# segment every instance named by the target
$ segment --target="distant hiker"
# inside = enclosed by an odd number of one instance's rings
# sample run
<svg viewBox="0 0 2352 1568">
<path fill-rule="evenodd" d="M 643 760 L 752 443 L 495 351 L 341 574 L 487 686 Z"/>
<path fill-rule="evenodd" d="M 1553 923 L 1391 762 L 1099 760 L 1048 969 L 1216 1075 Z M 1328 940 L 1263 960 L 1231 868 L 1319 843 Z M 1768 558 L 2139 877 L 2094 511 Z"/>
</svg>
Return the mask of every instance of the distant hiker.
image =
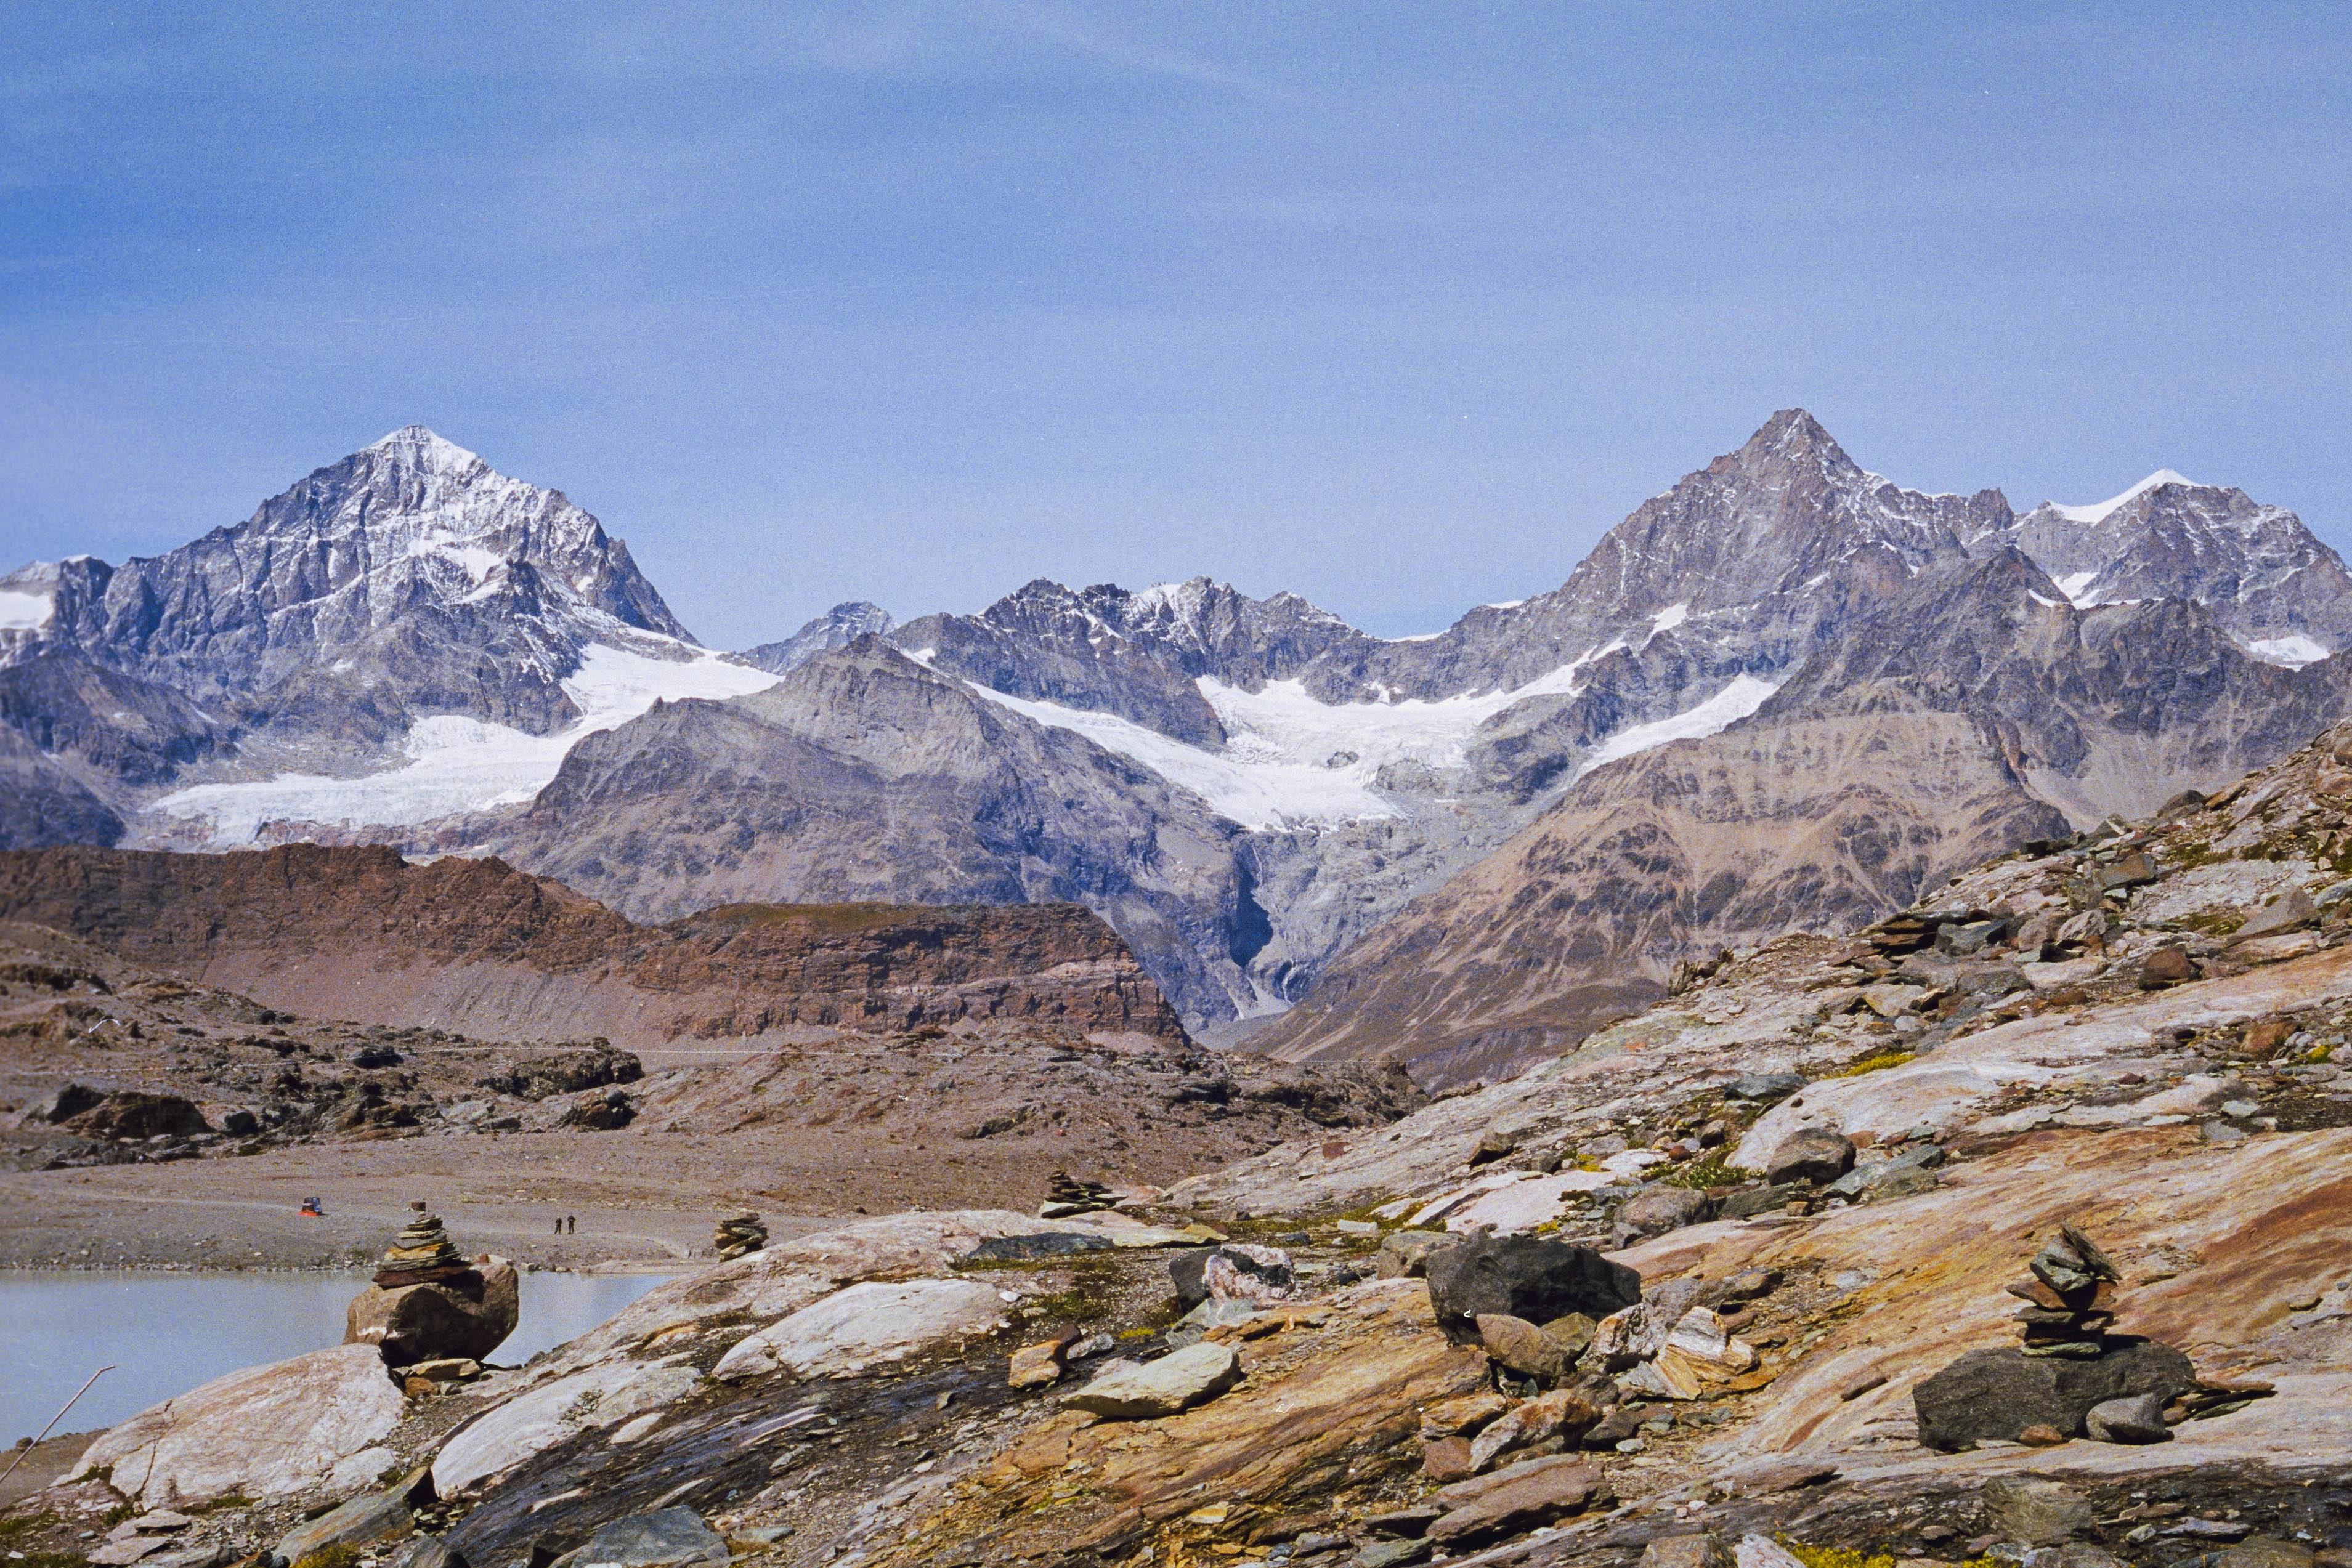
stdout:
<svg viewBox="0 0 2352 1568">
<path fill-rule="evenodd" d="M 554 1234 L 561 1235 L 564 1233 L 563 1219 L 560 1217 L 554 1220 Z"/>
<path fill-rule="evenodd" d="M 565 1224 L 567 1233 L 576 1233 L 576 1217 L 567 1215 Z"/>
</svg>

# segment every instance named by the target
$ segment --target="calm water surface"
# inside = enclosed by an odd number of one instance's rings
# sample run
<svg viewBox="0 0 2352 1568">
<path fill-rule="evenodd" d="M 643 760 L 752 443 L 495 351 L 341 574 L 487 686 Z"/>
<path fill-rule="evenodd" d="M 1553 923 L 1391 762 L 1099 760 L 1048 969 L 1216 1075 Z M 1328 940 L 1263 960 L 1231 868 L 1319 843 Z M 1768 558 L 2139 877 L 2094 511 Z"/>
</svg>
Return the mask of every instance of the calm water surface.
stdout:
<svg viewBox="0 0 2352 1568">
<path fill-rule="evenodd" d="M 233 1370 L 341 1343 L 348 1303 L 368 1282 L 362 1274 L 6 1272 L 0 1272 L 0 1448 L 37 1431 L 91 1372 L 108 1362 L 117 1363 L 75 1406 L 58 1431 L 101 1428 Z M 492 1355 L 509 1365 L 586 1332 L 673 1276 L 533 1273 L 522 1276 L 519 1328 Z"/>
</svg>

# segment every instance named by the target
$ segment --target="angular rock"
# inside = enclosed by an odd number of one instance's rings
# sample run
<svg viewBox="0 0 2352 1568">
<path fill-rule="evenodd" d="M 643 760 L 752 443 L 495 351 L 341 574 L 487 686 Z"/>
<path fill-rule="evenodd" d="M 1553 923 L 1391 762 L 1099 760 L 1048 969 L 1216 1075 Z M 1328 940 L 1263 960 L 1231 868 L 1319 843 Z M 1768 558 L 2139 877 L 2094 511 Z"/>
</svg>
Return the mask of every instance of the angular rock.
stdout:
<svg viewBox="0 0 2352 1568">
<path fill-rule="evenodd" d="M 1279 1249 L 1242 1243 L 1227 1243 L 1212 1249 L 1202 1265 L 1202 1281 L 1210 1300 L 1246 1301 L 1255 1305 L 1266 1305 L 1290 1298 L 1297 1281 L 1288 1255 Z"/>
<path fill-rule="evenodd" d="M 1024 1346 L 1013 1354 L 1009 1364 L 1008 1385 L 1014 1388 L 1047 1387 L 1059 1381 L 1065 1372 L 1067 1352 L 1077 1337 L 1075 1332 L 1066 1332 L 1051 1339 Z"/>
<path fill-rule="evenodd" d="M 2246 940 L 2294 929 L 2308 924 L 2317 916 L 2317 906 L 2301 886 L 2294 886 L 2270 900 L 2250 915 L 2233 935 L 2233 940 Z"/>
<path fill-rule="evenodd" d="M 1792 1072 L 1745 1074 L 1726 1087 L 1724 1092 L 1726 1099 L 1761 1103 L 1780 1100 L 1804 1088 L 1806 1081 L 1801 1075 Z"/>
<path fill-rule="evenodd" d="M 2193 961 L 2182 947 L 2168 945 L 2150 953 L 2140 963 L 2137 983 L 2141 989 L 2158 989 L 2195 979 L 2198 972 Z"/>
<path fill-rule="evenodd" d="M 272 1548 L 272 1557 L 286 1564 L 295 1564 L 312 1552 L 332 1545 L 360 1545 L 404 1533 L 414 1524 L 414 1513 L 404 1487 L 383 1491 L 364 1493 L 294 1529 Z"/>
<path fill-rule="evenodd" d="M 1741 1538 L 1733 1549 L 1735 1568 L 1803 1568 L 1801 1562 L 1787 1550 L 1768 1537 L 1751 1533 Z"/>
<path fill-rule="evenodd" d="M 1468 1549 L 1519 1534 L 1585 1511 L 1608 1497 L 1606 1483 L 1597 1465 L 1580 1457 L 1561 1456 L 1516 1465 L 1501 1472 L 1444 1488 L 1431 1500 L 1448 1511 L 1431 1525 L 1426 1538 L 1434 1544 L 1452 1550 Z"/>
<path fill-rule="evenodd" d="M 1423 1472 L 1429 1479 L 1442 1483 L 1461 1479 L 1475 1473 L 1473 1440 L 1468 1437 L 1455 1436 L 1425 1440 L 1423 1448 Z"/>
<path fill-rule="evenodd" d="M 1454 1244 L 1456 1238 L 1445 1232 L 1423 1230 L 1398 1230 L 1383 1238 L 1375 1263 L 1375 1273 L 1379 1278 L 1424 1277 L 1428 1258 L 1438 1249 Z"/>
<path fill-rule="evenodd" d="M 856 1375 L 875 1366 L 997 1332 L 1007 1322 L 1004 1303 L 993 1287 L 971 1280 L 918 1280 L 854 1283 L 740 1341 L 719 1360 L 711 1375 L 727 1382 L 777 1372 L 808 1379 Z"/>
<path fill-rule="evenodd" d="M 106 1473 L 120 1490 L 154 1508 L 199 1502 L 234 1492 L 259 1500 L 279 1497 L 317 1486 L 346 1458 L 375 1444 L 396 1427 L 407 1406 L 372 1346 L 345 1345 L 228 1375 L 132 1417 L 92 1441 L 75 1472 L 76 1478 Z"/>
<path fill-rule="evenodd" d="M 1920 1441 L 1927 1447 L 1949 1451 L 1967 1448 L 1984 1438 L 2017 1440 L 2029 1427 L 2046 1424 L 2067 1437 L 2083 1436 L 2088 1410 L 2112 1399 L 2158 1393 L 2168 1400 L 2192 1386 L 2194 1372 L 2186 1355 L 2155 1341 L 2110 1342 L 2105 1353 L 2084 1359 L 2032 1356 L 2014 1349 L 1985 1349 L 1968 1353 L 1917 1385 L 1914 1393 Z"/>
<path fill-rule="evenodd" d="M 1986 1481 L 1979 1495 L 1989 1513 L 2006 1538 L 2024 1546 L 2052 1546 L 2084 1531 L 2095 1521 L 2096 1512 L 2085 1498 L 2061 1483 L 2031 1477 L 2003 1476 Z"/>
<path fill-rule="evenodd" d="M 452 1549 L 438 1536 L 425 1534 L 403 1543 L 384 1563 L 383 1568 L 469 1568 L 464 1556 Z"/>
<path fill-rule="evenodd" d="M 2085 1433 L 2095 1440 L 2121 1444 L 2140 1445 L 2168 1441 L 2174 1435 L 2164 1420 L 2164 1411 L 2169 1399 L 2162 1393 L 2151 1393 L 2105 1401 L 2093 1406 L 2085 1415 Z"/>
<path fill-rule="evenodd" d="M 1612 1223 L 1613 1238 L 1620 1249 L 1635 1241 L 1712 1218 L 1714 1204 L 1703 1190 L 1661 1184 L 1647 1188 L 1619 1207 Z"/>
<path fill-rule="evenodd" d="M 571 1558 L 570 1568 L 684 1568 L 689 1564 L 728 1563 L 730 1554 L 727 1543 L 689 1508 L 668 1507 L 606 1523 Z"/>
<path fill-rule="evenodd" d="M 1152 1419 L 1172 1415 L 1213 1398 L 1240 1382 L 1242 1375 L 1238 1355 L 1226 1344 L 1204 1342 L 1176 1351 L 1150 1364 L 1121 1363 L 1105 1370 L 1084 1387 L 1065 1397 L 1064 1405 L 1110 1420 Z"/>
<path fill-rule="evenodd" d="M 1539 1237 L 1475 1235 L 1431 1255 L 1426 1267 L 1432 1302 L 1440 1323 L 1458 1333 L 1482 1313 L 1507 1315 L 1539 1323 L 1575 1312 L 1601 1319 L 1641 1301 L 1639 1272 L 1586 1248 Z"/>
<path fill-rule="evenodd" d="M 1423 1410 L 1419 1428 L 1422 1437 L 1432 1440 L 1455 1435 L 1470 1436 L 1513 1407 L 1511 1400 L 1490 1389 L 1481 1389 L 1474 1393 L 1435 1402 Z"/>
<path fill-rule="evenodd" d="M 1534 1323 L 1510 1315 L 1488 1313 L 1475 1318 L 1481 1343 L 1490 1360 L 1517 1374 L 1548 1384 L 1559 1381 L 1570 1370 L 1570 1359 L 1562 1346 Z"/>
<path fill-rule="evenodd" d="M 1774 1150 L 1766 1166 L 1767 1182 L 1777 1185 L 1797 1182 L 1829 1183 L 1844 1175 L 1853 1165 L 1856 1146 L 1842 1134 L 1826 1127 L 1803 1128 L 1787 1137 Z"/>
<path fill-rule="evenodd" d="M 1719 1538 L 1710 1533 L 1690 1533 L 1656 1537 L 1646 1545 L 1640 1561 L 1640 1568 L 1735 1568 L 1733 1552 Z"/>
</svg>

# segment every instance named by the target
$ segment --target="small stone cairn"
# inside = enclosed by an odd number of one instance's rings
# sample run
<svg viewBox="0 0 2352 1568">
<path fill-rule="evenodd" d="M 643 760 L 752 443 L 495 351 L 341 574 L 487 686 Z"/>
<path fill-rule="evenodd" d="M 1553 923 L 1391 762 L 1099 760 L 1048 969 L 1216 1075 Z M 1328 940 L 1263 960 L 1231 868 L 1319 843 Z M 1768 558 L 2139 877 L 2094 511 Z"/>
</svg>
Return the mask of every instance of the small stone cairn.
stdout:
<svg viewBox="0 0 2352 1568">
<path fill-rule="evenodd" d="M 1113 1208 L 1117 1198 L 1108 1187 L 1072 1177 L 1065 1169 L 1056 1168 L 1050 1176 L 1046 1199 L 1037 1211 L 1041 1218 L 1055 1218 Z"/>
<path fill-rule="evenodd" d="M 720 1220 L 717 1227 L 714 1239 L 718 1257 L 723 1260 L 730 1260 L 764 1249 L 769 1233 L 758 1214 L 747 1212 Z"/>
<path fill-rule="evenodd" d="M 2022 1327 L 2024 1352 L 2028 1356 L 2096 1359 L 2108 1349 L 2107 1332 L 2116 1316 L 2116 1287 L 2121 1281 L 2120 1271 L 2104 1250 L 2074 1223 L 2066 1220 L 2029 1262 L 2030 1279 L 2010 1284 L 2006 1289 L 2027 1304 L 2014 1315 Z"/>
<path fill-rule="evenodd" d="M 374 1284 L 388 1291 L 425 1283 L 446 1283 L 479 1281 L 478 1273 L 449 1238 L 439 1218 L 425 1211 L 423 1202 L 412 1202 L 413 1218 L 385 1250 L 373 1278 Z"/>
</svg>

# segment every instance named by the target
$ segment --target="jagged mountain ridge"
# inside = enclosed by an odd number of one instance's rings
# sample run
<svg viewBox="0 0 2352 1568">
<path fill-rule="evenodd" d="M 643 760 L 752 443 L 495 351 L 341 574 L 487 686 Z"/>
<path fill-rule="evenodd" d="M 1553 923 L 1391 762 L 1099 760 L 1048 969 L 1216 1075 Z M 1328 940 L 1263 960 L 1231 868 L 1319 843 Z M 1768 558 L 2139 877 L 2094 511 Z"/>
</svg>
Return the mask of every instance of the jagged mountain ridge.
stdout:
<svg viewBox="0 0 2352 1568">
<path fill-rule="evenodd" d="M 1434 636 L 1383 641 L 1289 593 L 1258 600 L 1205 579 L 1138 591 L 1034 582 L 975 616 L 931 615 L 894 629 L 876 607 L 848 604 L 730 664 L 699 654 L 617 544 L 562 497 L 497 476 L 471 455 L 414 428 L 310 477 L 246 524 L 174 553 L 266 563 L 251 591 L 292 612 L 217 613 L 201 591 L 110 653 L 91 603 L 136 598 L 87 560 L 12 577 L 11 625 L 0 712 L 142 841 L 228 843 L 320 836 L 438 849 L 496 846 L 640 914 L 672 914 L 731 896 L 1076 897 L 1105 913 L 1135 944 L 1195 1028 L 1229 1030 L 1307 996 L 1335 955 L 1534 821 L 1595 767 L 1735 725 L 1762 706 L 1864 679 L 1863 628 L 1888 625 L 1913 641 L 1905 704 L 1963 716 L 2033 800 L 2084 821 L 2222 767 L 2252 766 L 2276 736 L 2221 690 L 2254 691 L 2242 668 L 2293 665 L 2342 640 L 2341 563 L 2288 513 L 2168 479 L 2097 508 L 2040 507 L 2021 520 L 1998 491 L 1929 497 L 1867 473 L 1798 409 L 1631 514 L 1552 593 L 1472 611 Z M 1971 561 L 2021 562 L 2027 601 L 2068 602 L 2045 559 L 2085 602 L 2116 584 L 2161 581 L 2170 604 L 2209 601 L 2200 624 L 2108 640 L 2087 696 L 2011 670 L 1990 683 L 2011 696 L 1969 709 L 1970 639 L 1920 596 Z M 264 694 L 201 706 L 152 677 L 203 665 L 197 651 L 293 669 Z M 119 737 L 76 716 L 132 710 L 84 695 L 100 678 L 150 683 L 142 734 Z M 747 696 L 782 673 L 814 669 L 840 711 Z M 879 680 L 857 639 L 880 635 L 929 673 L 922 701 L 909 670 Z M 384 562 L 338 580 L 331 541 L 356 539 Z M 2194 643 L 2195 679 L 2145 678 Z M 2055 702 L 2028 746 L 2011 707 Z M 721 716 L 657 697 L 699 695 L 748 705 Z M 2331 702 L 2324 678 L 2295 712 L 2312 718 Z M 513 749 L 511 765 L 480 768 L 486 744 Z M 341 587 L 303 598 L 313 568 Z M 2079 718 L 2116 699 L 2129 719 Z M 1643 948 L 1643 977 L 1672 960 Z"/>
</svg>

